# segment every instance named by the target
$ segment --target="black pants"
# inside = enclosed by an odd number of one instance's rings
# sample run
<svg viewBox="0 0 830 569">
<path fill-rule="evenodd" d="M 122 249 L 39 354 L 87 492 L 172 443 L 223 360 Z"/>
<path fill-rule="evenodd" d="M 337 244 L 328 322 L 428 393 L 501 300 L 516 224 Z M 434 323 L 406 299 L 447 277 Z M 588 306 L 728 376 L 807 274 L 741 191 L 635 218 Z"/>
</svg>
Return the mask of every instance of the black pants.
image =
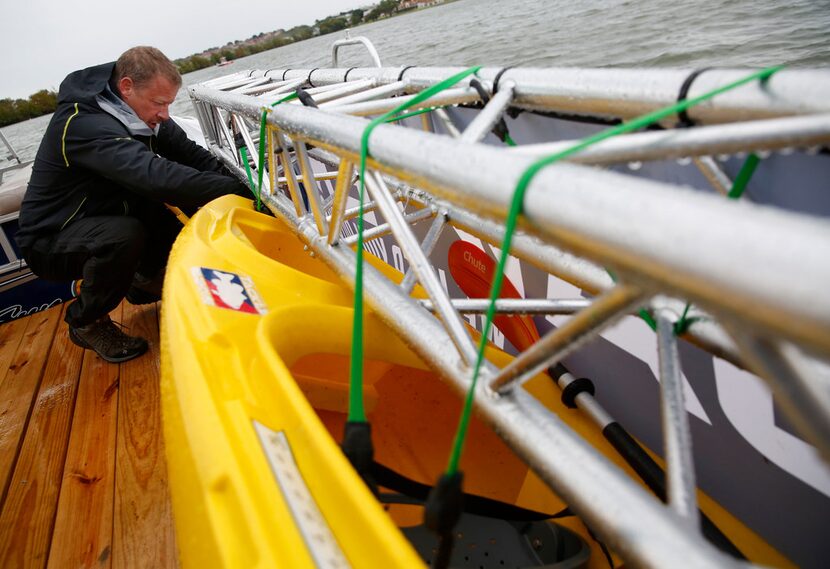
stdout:
<svg viewBox="0 0 830 569">
<path fill-rule="evenodd" d="M 71 223 L 57 234 L 40 238 L 22 253 L 34 274 L 47 280 L 83 279 L 78 299 L 68 307 L 65 319 L 71 326 L 86 326 L 112 311 L 125 296 L 137 272 L 149 278 L 155 277 L 165 267 L 171 246 L 182 225 L 162 204 L 146 202 L 135 208 L 134 214 L 129 216 L 103 216 L 80 219 Z"/>
</svg>

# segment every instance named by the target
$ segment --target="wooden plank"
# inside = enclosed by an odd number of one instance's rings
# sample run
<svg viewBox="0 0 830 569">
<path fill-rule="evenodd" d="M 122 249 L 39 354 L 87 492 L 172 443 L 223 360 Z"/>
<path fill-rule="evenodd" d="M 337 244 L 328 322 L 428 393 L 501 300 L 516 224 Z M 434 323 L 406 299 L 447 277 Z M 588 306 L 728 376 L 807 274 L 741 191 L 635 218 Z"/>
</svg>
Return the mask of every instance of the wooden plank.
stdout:
<svg viewBox="0 0 830 569">
<path fill-rule="evenodd" d="M 61 323 L 63 311 L 61 305 L 6 324 L 0 327 L 3 332 L 3 346 L 0 350 L 3 360 L 8 362 L 4 370 L 0 369 L 2 380 L 0 384 L 0 508 L 4 504 L 11 476 L 27 426 L 32 405 L 39 388 L 44 367 L 57 329 Z"/>
<path fill-rule="evenodd" d="M 7 497 L 0 514 L 0 567 L 43 567 L 46 562 L 62 475 L 81 364 L 83 350 L 70 342 L 66 328 L 61 326 L 53 341 L 29 424 L 10 483 Z M 60 307 L 62 316 L 66 305 Z"/>
<path fill-rule="evenodd" d="M 47 567 L 51 568 L 110 567 L 112 545 L 116 426 L 118 403 L 119 366 L 104 361 L 91 350 L 85 350 L 68 448 Z M 118 307 L 110 316 L 120 322 L 122 308 Z"/>
<path fill-rule="evenodd" d="M 121 365 L 118 423 L 113 562 L 113 567 L 150 567 L 154 568 L 177 567 L 177 557 L 162 431 L 159 382 L 160 378 L 158 318 L 155 305 L 133 307 L 125 304 L 124 320 L 130 334 L 143 336 L 150 341 L 150 353 Z"/>
<path fill-rule="evenodd" d="M 23 317 L 0 325 L 0 380 L 4 378 L 22 341 L 28 322 L 33 317 Z"/>
</svg>

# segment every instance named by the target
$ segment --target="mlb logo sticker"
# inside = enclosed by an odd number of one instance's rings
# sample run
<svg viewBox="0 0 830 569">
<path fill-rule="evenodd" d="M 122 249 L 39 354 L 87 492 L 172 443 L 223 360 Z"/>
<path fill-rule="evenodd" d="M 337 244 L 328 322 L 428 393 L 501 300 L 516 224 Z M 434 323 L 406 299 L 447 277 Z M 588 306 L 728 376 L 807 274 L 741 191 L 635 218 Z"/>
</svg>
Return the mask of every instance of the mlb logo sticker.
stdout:
<svg viewBox="0 0 830 569">
<path fill-rule="evenodd" d="M 263 314 L 267 311 L 250 278 L 246 276 L 230 272 L 202 267 L 192 267 L 192 274 L 203 301 L 207 304 L 218 307 L 251 314 Z"/>
</svg>

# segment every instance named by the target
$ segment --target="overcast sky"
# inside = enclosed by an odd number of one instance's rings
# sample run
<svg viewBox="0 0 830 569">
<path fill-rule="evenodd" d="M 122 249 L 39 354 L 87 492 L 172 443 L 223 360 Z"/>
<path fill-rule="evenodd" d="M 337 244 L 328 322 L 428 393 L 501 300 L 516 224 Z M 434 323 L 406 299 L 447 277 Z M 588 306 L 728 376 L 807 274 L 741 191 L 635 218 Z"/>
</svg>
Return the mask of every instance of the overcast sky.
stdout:
<svg viewBox="0 0 830 569">
<path fill-rule="evenodd" d="M 0 9 L 0 98 L 24 98 L 41 89 L 57 89 L 64 77 L 74 70 L 114 60 L 127 48 L 137 45 L 154 45 L 172 59 L 182 57 L 238 39 L 245 39 L 257 33 L 312 23 L 316 20 L 358 7 L 374 4 L 375 0 L 303 0 L 299 2 L 286 0 L 145 0 L 119 1 L 87 0 L 3 0 Z"/>
</svg>

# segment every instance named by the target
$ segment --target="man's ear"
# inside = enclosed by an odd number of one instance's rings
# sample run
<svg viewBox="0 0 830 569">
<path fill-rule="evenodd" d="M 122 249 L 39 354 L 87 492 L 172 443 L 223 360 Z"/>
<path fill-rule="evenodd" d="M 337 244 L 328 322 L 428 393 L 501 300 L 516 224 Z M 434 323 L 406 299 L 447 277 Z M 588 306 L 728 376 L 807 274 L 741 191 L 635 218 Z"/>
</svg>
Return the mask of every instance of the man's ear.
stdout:
<svg viewBox="0 0 830 569">
<path fill-rule="evenodd" d="M 133 80 L 129 77 L 123 77 L 119 80 L 118 85 L 119 91 L 122 97 L 131 97 L 135 88 Z"/>
</svg>

